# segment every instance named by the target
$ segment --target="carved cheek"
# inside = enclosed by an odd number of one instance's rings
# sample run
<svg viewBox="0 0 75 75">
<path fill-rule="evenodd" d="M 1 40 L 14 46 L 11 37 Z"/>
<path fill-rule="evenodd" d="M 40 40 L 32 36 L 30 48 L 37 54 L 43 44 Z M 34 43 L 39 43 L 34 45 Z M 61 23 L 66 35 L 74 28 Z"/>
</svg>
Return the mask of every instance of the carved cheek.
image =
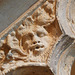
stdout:
<svg viewBox="0 0 75 75">
<path fill-rule="evenodd" d="M 50 42 L 50 38 L 47 36 L 45 36 L 41 38 L 41 40 L 45 46 L 48 46 Z"/>
</svg>

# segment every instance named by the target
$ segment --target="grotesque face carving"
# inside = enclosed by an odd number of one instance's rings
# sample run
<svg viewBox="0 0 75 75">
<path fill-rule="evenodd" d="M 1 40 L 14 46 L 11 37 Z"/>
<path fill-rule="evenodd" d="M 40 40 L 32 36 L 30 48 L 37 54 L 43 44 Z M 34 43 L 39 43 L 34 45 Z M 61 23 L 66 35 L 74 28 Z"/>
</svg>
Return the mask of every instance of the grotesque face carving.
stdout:
<svg viewBox="0 0 75 75">
<path fill-rule="evenodd" d="M 28 54 L 29 52 L 33 52 L 33 55 L 38 55 L 45 51 L 46 50 L 50 49 L 49 48 L 50 42 L 50 38 L 47 31 L 42 27 L 38 26 L 34 26 L 34 25 L 29 28 L 31 29 L 26 30 L 26 32 L 23 37 L 22 40 L 22 45 L 24 50 L 27 50 Z"/>
</svg>

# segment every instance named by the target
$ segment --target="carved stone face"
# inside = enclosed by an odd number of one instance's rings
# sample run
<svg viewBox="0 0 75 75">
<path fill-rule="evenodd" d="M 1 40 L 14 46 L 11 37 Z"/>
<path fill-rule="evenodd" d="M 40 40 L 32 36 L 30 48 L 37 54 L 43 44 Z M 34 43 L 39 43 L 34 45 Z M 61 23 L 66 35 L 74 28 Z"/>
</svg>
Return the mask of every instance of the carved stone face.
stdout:
<svg viewBox="0 0 75 75">
<path fill-rule="evenodd" d="M 23 37 L 22 40 L 22 45 L 24 50 L 27 50 L 28 54 L 30 52 L 33 52 L 33 55 L 38 55 L 48 49 L 49 49 L 50 42 L 50 38 L 47 31 L 42 27 L 38 26 L 31 26 L 29 30 L 26 30 L 26 32 Z"/>
</svg>

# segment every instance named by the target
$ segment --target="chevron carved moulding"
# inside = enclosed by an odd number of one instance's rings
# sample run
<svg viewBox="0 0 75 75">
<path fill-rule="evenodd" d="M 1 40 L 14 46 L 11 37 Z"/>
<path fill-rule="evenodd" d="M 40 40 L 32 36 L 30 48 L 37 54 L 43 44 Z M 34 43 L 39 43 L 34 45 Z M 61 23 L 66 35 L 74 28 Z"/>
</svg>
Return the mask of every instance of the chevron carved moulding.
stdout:
<svg viewBox="0 0 75 75">
<path fill-rule="evenodd" d="M 73 66 L 75 58 L 75 22 L 74 23 L 75 19 L 74 14 L 75 16 L 75 14 L 73 10 L 75 10 L 71 7 L 74 6 L 75 2 L 74 0 L 39 0 L 32 6 L 23 14 L 16 20 L 3 31 L 0 34 L 0 75 L 74 75 Z"/>
</svg>

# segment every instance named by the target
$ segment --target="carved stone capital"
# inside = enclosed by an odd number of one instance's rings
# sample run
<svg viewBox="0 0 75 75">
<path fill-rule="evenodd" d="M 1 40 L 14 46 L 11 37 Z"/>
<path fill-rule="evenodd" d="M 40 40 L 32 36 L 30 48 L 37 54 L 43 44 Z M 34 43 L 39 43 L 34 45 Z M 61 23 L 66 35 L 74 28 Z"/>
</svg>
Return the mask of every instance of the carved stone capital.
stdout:
<svg viewBox="0 0 75 75">
<path fill-rule="evenodd" d="M 75 59 L 75 34 L 74 27 L 75 29 L 74 22 L 75 18 L 73 16 L 75 15 L 72 6 L 74 6 L 74 0 L 54 0 L 40 0 L 37 2 L 29 9 L 19 18 L 14 22 L 7 28 L 2 32 L 0 34 L 0 74 L 3 75 L 11 75 L 9 74 L 16 75 L 25 75 L 29 74 L 34 75 L 70 75 L 71 71 L 72 65 Z M 70 9 L 71 7 L 72 9 Z M 70 16 L 71 14 L 71 18 Z"/>
</svg>

